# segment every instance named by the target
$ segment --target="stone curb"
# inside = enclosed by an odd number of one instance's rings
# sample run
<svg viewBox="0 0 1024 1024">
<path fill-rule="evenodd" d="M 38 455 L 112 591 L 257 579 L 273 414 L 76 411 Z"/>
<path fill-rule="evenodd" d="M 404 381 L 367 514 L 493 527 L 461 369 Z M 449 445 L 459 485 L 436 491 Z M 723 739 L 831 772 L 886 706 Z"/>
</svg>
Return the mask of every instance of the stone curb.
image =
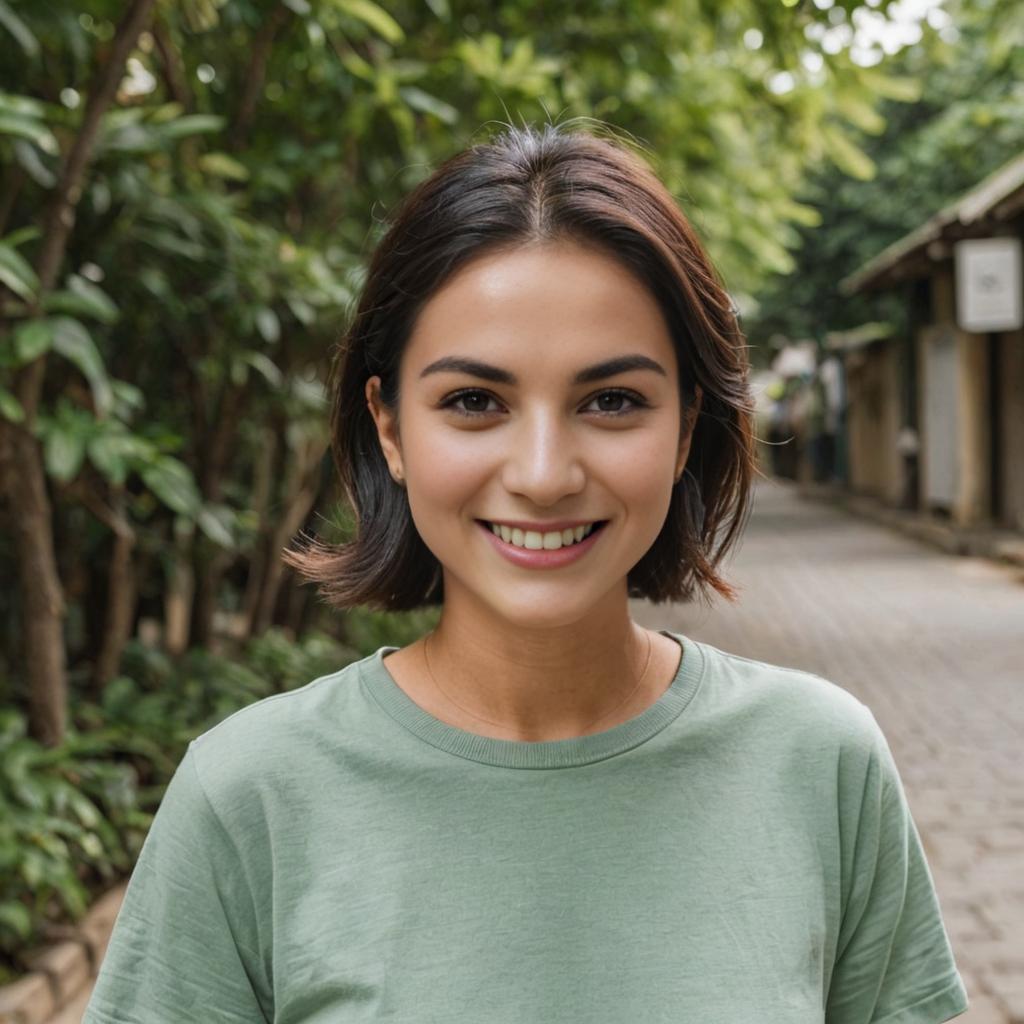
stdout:
<svg viewBox="0 0 1024 1024">
<path fill-rule="evenodd" d="M 25 958 L 30 968 L 29 973 L 12 983 L 0 987 L 0 1024 L 43 1024 L 77 998 L 92 984 L 104 956 L 111 932 L 123 899 L 127 881 L 122 881 L 99 898 L 77 925 L 66 926 L 60 931 L 68 937 L 54 944 L 30 952 Z"/>
<path fill-rule="evenodd" d="M 851 493 L 832 485 L 799 483 L 791 484 L 801 498 L 831 502 L 856 515 L 873 520 L 952 554 L 986 558 L 1024 569 L 1024 535 L 1007 529 L 963 528 L 914 512 L 885 505 L 877 499 Z"/>
</svg>

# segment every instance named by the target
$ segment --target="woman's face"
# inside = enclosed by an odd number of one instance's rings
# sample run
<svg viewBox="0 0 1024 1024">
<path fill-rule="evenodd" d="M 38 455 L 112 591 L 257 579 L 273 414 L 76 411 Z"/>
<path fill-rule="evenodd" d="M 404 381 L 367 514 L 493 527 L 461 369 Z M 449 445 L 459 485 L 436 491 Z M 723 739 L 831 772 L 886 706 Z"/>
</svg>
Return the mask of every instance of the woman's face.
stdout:
<svg viewBox="0 0 1024 1024">
<path fill-rule="evenodd" d="M 443 566 L 446 605 L 464 600 L 484 605 L 501 620 L 523 628 L 555 627 L 579 621 L 604 602 L 626 599 L 626 575 L 650 548 L 666 519 L 675 478 L 683 471 L 699 400 L 682 428 L 677 358 L 668 328 L 653 295 L 614 259 L 597 249 L 561 241 L 484 256 L 461 268 L 423 307 L 400 363 L 399 424 L 378 399 L 379 376 L 369 379 L 366 394 L 389 466 L 405 480 L 412 518 L 422 539 Z M 579 533 L 552 532 L 604 523 L 578 547 L 563 542 Z M 487 524 L 505 524 L 505 540 Z"/>
</svg>

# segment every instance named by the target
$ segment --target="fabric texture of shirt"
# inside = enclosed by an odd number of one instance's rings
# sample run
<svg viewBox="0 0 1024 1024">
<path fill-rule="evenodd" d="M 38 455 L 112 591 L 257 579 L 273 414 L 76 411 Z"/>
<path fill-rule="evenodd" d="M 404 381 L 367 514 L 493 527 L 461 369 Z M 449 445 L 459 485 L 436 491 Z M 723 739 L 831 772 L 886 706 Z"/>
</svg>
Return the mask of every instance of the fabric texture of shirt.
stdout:
<svg viewBox="0 0 1024 1024">
<path fill-rule="evenodd" d="M 598 734 L 534 743 L 495 739 L 458 729 L 425 712 L 398 685 L 383 661 L 391 646 L 295 690 L 265 698 L 231 715 L 191 742 L 165 793 L 128 885 L 83 1024 L 348 1024 L 358 1022 L 513 1024 L 939 1024 L 965 1011 L 967 1002 L 918 833 L 889 746 L 867 705 L 818 675 L 740 657 L 675 632 L 661 631 L 681 645 L 684 653 L 670 687 L 640 715 Z"/>
</svg>

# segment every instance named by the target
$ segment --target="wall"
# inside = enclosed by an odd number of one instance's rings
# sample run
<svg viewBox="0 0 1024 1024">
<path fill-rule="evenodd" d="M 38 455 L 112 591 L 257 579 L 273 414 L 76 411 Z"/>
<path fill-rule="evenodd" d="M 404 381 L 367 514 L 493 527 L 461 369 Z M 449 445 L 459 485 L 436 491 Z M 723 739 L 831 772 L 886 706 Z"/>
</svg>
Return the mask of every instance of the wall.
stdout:
<svg viewBox="0 0 1024 1024">
<path fill-rule="evenodd" d="M 886 342 L 872 345 L 849 354 L 846 359 L 848 414 L 849 461 L 849 483 L 854 492 L 875 497 L 888 504 L 900 504 L 903 489 L 901 460 L 896 446 L 900 420 L 899 360 L 895 344 Z"/>
</svg>

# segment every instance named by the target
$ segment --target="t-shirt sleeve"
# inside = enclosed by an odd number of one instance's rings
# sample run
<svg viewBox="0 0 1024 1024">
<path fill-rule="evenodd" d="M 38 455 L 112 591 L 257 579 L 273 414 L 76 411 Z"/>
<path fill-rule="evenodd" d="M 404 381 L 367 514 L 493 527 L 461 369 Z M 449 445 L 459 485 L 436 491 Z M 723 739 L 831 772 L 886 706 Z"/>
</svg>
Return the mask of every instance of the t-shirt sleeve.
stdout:
<svg viewBox="0 0 1024 1024">
<path fill-rule="evenodd" d="M 191 744 L 166 789 L 131 875 L 82 1024 L 248 1024 L 262 1024 L 272 1018 L 270 987 L 257 950 L 258 937 L 253 899 L 237 849 L 204 794 Z"/>
<path fill-rule="evenodd" d="M 848 860 L 844 850 L 844 872 L 849 878 L 826 1007 L 826 1024 L 939 1024 L 964 1012 L 968 1006 L 967 994 L 959 974 L 943 922 L 934 883 L 891 750 L 871 711 L 865 707 L 870 723 L 869 757 L 860 806 L 852 811 L 853 820 L 843 820 L 844 839 L 851 834 L 852 850 Z"/>
</svg>

